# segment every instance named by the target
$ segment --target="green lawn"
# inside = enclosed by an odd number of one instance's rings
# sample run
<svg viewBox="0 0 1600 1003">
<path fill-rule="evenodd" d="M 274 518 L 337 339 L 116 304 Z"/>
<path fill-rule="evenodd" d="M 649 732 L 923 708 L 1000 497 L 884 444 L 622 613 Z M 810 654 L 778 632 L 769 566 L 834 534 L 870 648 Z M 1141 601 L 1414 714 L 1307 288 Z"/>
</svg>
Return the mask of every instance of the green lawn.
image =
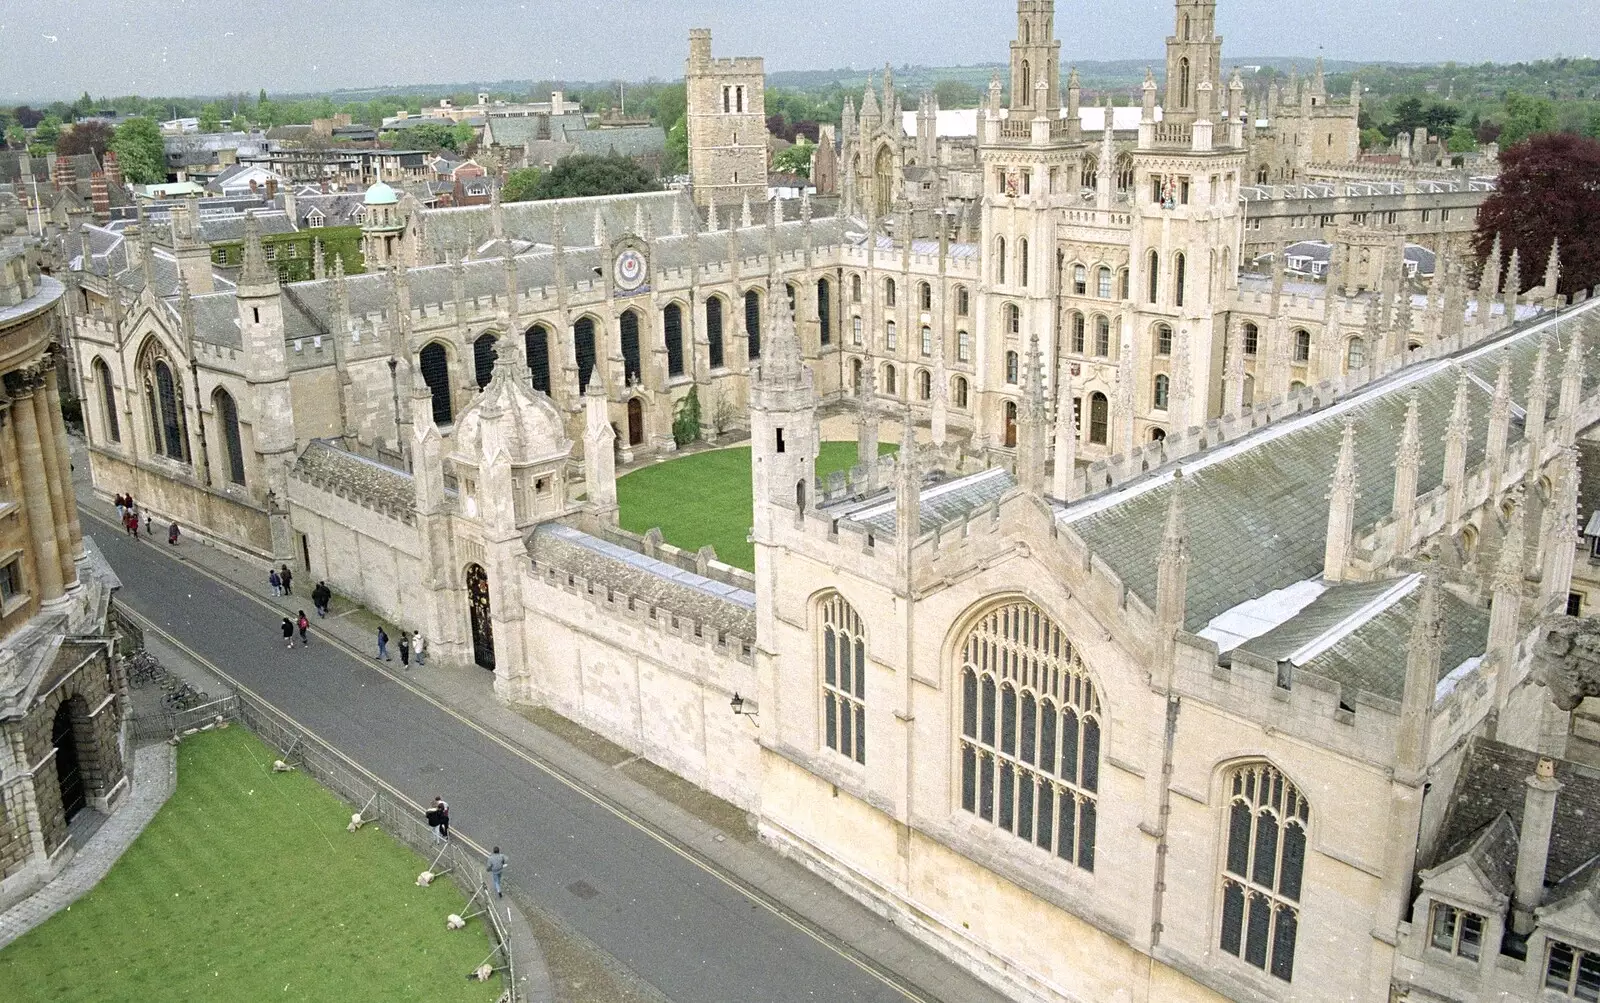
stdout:
<svg viewBox="0 0 1600 1003">
<path fill-rule="evenodd" d="M 640 534 L 659 526 L 667 543 L 693 551 L 709 543 L 723 562 L 748 570 L 754 571 L 754 547 L 746 540 L 753 520 L 750 447 L 746 446 L 697 453 L 639 469 L 620 478 L 617 485 L 621 527 Z M 857 447 L 854 442 L 824 442 L 816 464 L 818 477 L 849 468 L 856 463 Z M 893 443 L 880 443 L 880 452 L 887 454 L 898 448 Z"/>
<path fill-rule="evenodd" d="M 446 931 L 444 918 L 466 902 L 447 878 L 424 890 L 413 883 L 426 862 L 373 825 L 353 835 L 344 830 L 352 810 L 302 773 L 271 774 L 272 750 L 238 726 L 190 737 L 178 749 L 178 789 L 141 836 L 92 892 L 0 952 L 0 998 L 10 1001 L 291 1000 L 494 1000 L 499 982 L 471 983 L 464 976 L 490 952 L 481 919 L 460 931 Z"/>
</svg>

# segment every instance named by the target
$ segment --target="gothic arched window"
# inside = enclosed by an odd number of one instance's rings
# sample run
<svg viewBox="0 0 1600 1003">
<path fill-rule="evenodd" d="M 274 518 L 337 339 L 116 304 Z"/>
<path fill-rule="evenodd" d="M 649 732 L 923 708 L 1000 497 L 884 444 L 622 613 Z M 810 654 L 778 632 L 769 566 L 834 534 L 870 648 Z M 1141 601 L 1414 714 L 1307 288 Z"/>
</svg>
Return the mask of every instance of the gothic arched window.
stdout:
<svg viewBox="0 0 1600 1003">
<path fill-rule="evenodd" d="M 961 808 L 1042 850 L 1088 871 L 1094 871 L 1102 711 L 1096 687 L 1071 641 L 1043 611 L 1028 601 L 1012 601 L 984 615 L 962 644 Z"/>
<path fill-rule="evenodd" d="M 820 345 L 831 345 L 832 335 L 831 315 L 832 311 L 831 296 L 831 287 L 828 279 L 822 277 L 816 283 L 817 305 Z"/>
<path fill-rule="evenodd" d="M 1153 407 L 1158 410 L 1164 410 L 1168 409 L 1170 390 L 1170 378 L 1164 374 L 1159 374 L 1154 378 L 1153 401 Z"/>
<path fill-rule="evenodd" d="M 1005 309 L 1005 314 L 1006 332 L 1013 334 L 1020 334 L 1020 308 L 1015 304 L 1006 304 Z"/>
<path fill-rule="evenodd" d="M 1363 339 L 1358 337 L 1350 339 L 1347 347 L 1346 372 L 1362 368 L 1365 364 L 1365 344 Z"/>
<path fill-rule="evenodd" d="M 822 717 L 824 746 L 862 765 L 865 761 L 865 676 L 866 643 L 862 619 L 843 597 L 835 593 L 823 599 L 817 608 L 822 627 L 820 641 Z"/>
<path fill-rule="evenodd" d="M 1070 316 L 1070 323 L 1071 351 L 1077 354 L 1083 354 L 1085 350 L 1086 323 L 1084 315 L 1074 311 Z"/>
<path fill-rule="evenodd" d="M 685 368 L 682 333 L 682 309 L 676 303 L 667 305 L 663 312 L 663 332 L 667 359 L 668 377 L 684 376 Z"/>
<path fill-rule="evenodd" d="M 861 279 L 860 275 L 851 275 L 851 286 L 852 302 L 859 303 L 862 301 L 862 292 Z"/>
<path fill-rule="evenodd" d="M 1186 256 L 1180 252 L 1174 256 L 1174 305 L 1181 308 L 1184 304 L 1186 273 Z"/>
<path fill-rule="evenodd" d="M 1030 274 L 1030 265 L 1029 244 L 1026 238 L 1019 238 L 1017 244 L 1019 284 L 1025 287 L 1029 284 Z"/>
<path fill-rule="evenodd" d="M 932 355 L 933 343 L 933 339 L 930 325 L 922 325 L 921 330 L 921 345 L 920 343 L 921 354 L 926 357 Z"/>
<path fill-rule="evenodd" d="M 924 311 L 928 311 L 932 309 L 932 289 L 930 284 L 926 282 L 922 282 L 919 286 L 919 308 Z"/>
<path fill-rule="evenodd" d="M 1101 298 L 1111 299 L 1113 288 L 1111 269 L 1106 267 L 1100 267 L 1096 274 L 1096 295 Z"/>
<path fill-rule="evenodd" d="M 1254 323 L 1244 323 L 1242 330 L 1243 353 L 1248 356 L 1253 356 L 1257 354 L 1259 345 L 1259 329 Z"/>
<path fill-rule="evenodd" d="M 1019 373 L 1019 360 L 1018 353 L 1014 351 L 1007 351 L 1005 357 L 1005 373 L 1006 383 L 1014 385 L 1018 383 Z"/>
<path fill-rule="evenodd" d="M 1190 87 L 1191 71 L 1189 62 L 1186 57 L 1179 60 L 1179 86 L 1178 105 L 1181 109 L 1190 107 Z"/>
<path fill-rule="evenodd" d="M 1225 783 L 1229 804 L 1225 824 L 1226 855 L 1221 880 L 1220 948 L 1284 981 L 1291 981 L 1300 907 L 1299 903 L 1306 855 L 1309 806 L 1302 793 L 1273 766 L 1257 762 L 1231 771 Z"/>
<path fill-rule="evenodd" d="M 1006 242 L 1004 236 L 996 237 L 994 263 L 995 281 L 1003 284 L 1006 280 Z"/>
<path fill-rule="evenodd" d="M 491 378 L 497 353 L 495 348 L 497 339 L 493 333 L 485 333 L 476 339 L 473 344 L 475 382 L 480 389 L 484 388 Z"/>
<path fill-rule="evenodd" d="M 748 339 L 748 358 L 753 359 L 759 359 L 761 355 L 761 309 L 760 294 L 752 290 L 745 294 L 745 322 Z"/>
<path fill-rule="evenodd" d="M 1294 361 L 1298 363 L 1304 363 L 1309 361 L 1311 349 L 1311 336 L 1308 330 L 1298 328 L 1294 333 L 1295 344 L 1294 353 Z"/>
<path fill-rule="evenodd" d="M 551 391 L 549 355 L 549 330 L 544 324 L 535 324 L 525 332 L 525 353 L 533 388 L 548 395 Z"/>
<path fill-rule="evenodd" d="M 968 331 L 958 331 L 957 348 L 957 359 L 961 362 L 969 362 L 971 358 L 971 338 Z"/>
<path fill-rule="evenodd" d="M 102 408 L 102 424 L 108 442 L 120 442 L 120 427 L 114 387 L 109 367 L 103 359 L 95 358 L 93 365 L 94 379 L 99 384 Z"/>
<path fill-rule="evenodd" d="M 928 370 L 922 369 L 917 372 L 917 380 L 918 398 L 925 402 L 931 400 L 931 376 Z"/>
<path fill-rule="evenodd" d="M 1162 323 L 1156 326 L 1155 333 L 1155 354 L 1162 356 L 1171 356 L 1173 345 L 1173 333 L 1170 325 Z"/>
<path fill-rule="evenodd" d="M 884 368 L 884 392 L 891 396 L 897 396 L 897 374 L 894 365 L 886 365 Z"/>
<path fill-rule="evenodd" d="M 715 369 L 724 367 L 723 318 L 723 301 L 718 297 L 713 296 L 707 299 L 705 306 L 705 315 L 710 367 Z"/>
<path fill-rule="evenodd" d="M 145 365 L 144 386 L 150 414 L 152 440 L 157 454 L 181 463 L 188 463 L 187 432 L 182 386 L 164 357 L 152 357 Z"/>
<path fill-rule="evenodd" d="M 955 407 L 962 409 L 968 408 L 968 385 L 965 377 L 957 376 L 954 381 L 954 391 L 952 399 Z"/>
<path fill-rule="evenodd" d="M 444 346 L 436 341 L 422 347 L 419 353 L 419 368 L 431 395 L 432 415 L 435 424 L 442 427 L 450 425 L 453 420 L 448 354 Z"/>
<path fill-rule="evenodd" d="M 1092 156 L 1085 156 L 1081 168 L 1082 188 L 1096 188 L 1098 184 L 1098 163 L 1096 158 Z"/>
<path fill-rule="evenodd" d="M 1108 400 L 1104 394 L 1097 391 L 1090 396 L 1089 442 L 1098 445 L 1106 445 L 1108 438 Z"/>
<path fill-rule="evenodd" d="M 638 313 L 631 309 L 624 312 L 619 319 L 620 344 L 624 365 L 624 381 L 626 385 L 634 385 L 642 382 L 642 369 L 640 345 L 640 329 Z"/>
<path fill-rule="evenodd" d="M 1159 285 L 1159 251 L 1151 250 L 1148 255 L 1147 264 L 1148 275 L 1147 280 L 1148 284 L 1147 297 L 1149 303 L 1154 304 L 1158 303 Z"/>
<path fill-rule="evenodd" d="M 1108 318 L 1103 316 L 1096 316 L 1095 321 L 1095 356 L 1106 358 L 1110 356 L 1111 340 L 1110 335 L 1110 322 Z"/>
<path fill-rule="evenodd" d="M 890 307 L 896 306 L 896 281 L 892 278 L 885 278 L 883 287 L 884 295 L 884 305 Z"/>
<path fill-rule="evenodd" d="M 245 464 L 237 408 L 233 397 L 224 389 L 219 388 L 214 395 L 214 409 L 225 452 L 224 458 L 229 480 L 236 485 L 245 486 Z"/>
<path fill-rule="evenodd" d="M 578 369 L 579 393 L 586 393 L 591 378 L 594 374 L 596 359 L 595 324 L 591 317 L 585 316 L 579 318 L 573 325 L 575 358 Z"/>
</svg>

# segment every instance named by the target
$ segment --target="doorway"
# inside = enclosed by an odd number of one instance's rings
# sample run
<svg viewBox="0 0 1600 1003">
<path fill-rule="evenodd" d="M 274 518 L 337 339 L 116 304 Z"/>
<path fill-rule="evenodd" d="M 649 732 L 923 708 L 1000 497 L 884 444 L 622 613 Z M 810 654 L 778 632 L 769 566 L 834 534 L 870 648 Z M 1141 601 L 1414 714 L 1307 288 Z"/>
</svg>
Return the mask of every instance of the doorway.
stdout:
<svg viewBox="0 0 1600 1003">
<path fill-rule="evenodd" d="M 87 798 L 77 742 L 75 736 L 71 701 L 63 703 L 57 710 L 52 727 L 52 743 L 55 749 L 54 759 L 65 821 L 69 823 L 87 806 Z"/>
<path fill-rule="evenodd" d="M 467 567 L 466 581 L 474 660 L 478 666 L 493 671 L 495 667 L 495 658 L 489 586 L 486 571 L 475 562 Z"/>
<path fill-rule="evenodd" d="M 628 435 L 628 446 L 637 446 L 642 444 L 644 440 L 644 425 L 643 406 L 640 397 L 630 398 L 627 405 Z"/>
</svg>

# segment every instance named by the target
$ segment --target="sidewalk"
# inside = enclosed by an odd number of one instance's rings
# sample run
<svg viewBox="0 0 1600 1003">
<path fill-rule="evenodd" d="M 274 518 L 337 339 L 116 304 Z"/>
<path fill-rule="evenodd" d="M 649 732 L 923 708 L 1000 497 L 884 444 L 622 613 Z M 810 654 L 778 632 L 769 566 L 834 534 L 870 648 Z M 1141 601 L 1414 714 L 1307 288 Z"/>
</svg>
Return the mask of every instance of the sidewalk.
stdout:
<svg viewBox="0 0 1600 1003">
<path fill-rule="evenodd" d="M 840 946 L 925 992 L 950 1003 L 1001 1003 L 1007 998 L 806 869 L 758 842 L 747 814 L 578 725 L 540 708 L 509 708 L 494 697 L 493 674 L 476 666 L 442 664 L 431 657 L 425 666 L 402 670 L 395 644 L 390 642 L 391 661 L 381 668 L 631 816 L 749 894 L 817 935 L 834 937 Z M 373 663 L 378 616 L 335 593 L 328 618 L 316 618 L 309 598 L 316 579 L 295 577 L 293 596 L 273 597 L 266 580 L 267 562 L 247 562 L 188 535 L 175 547 L 160 533 L 149 545 L 246 591 L 289 616 L 304 608 L 312 618 L 312 644 L 338 642 Z M 85 532 L 110 532 L 116 515 L 108 502 L 94 497 L 81 476 L 77 485 L 80 508 L 101 520 L 85 519 Z M 543 939 L 567 932 L 560 918 L 515 895 Z M 649 986 L 619 985 L 618 1000 L 660 999 Z M 604 999 L 589 983 L 577 999 Z M 626 984 L 630 973 L 612 970 L 603 974 Z M 88 465 L 76 441 L 74 452 L 81 470 Z M 555 984 L 565 989 L 565 972 L 557 972 Z"/>
</svg>

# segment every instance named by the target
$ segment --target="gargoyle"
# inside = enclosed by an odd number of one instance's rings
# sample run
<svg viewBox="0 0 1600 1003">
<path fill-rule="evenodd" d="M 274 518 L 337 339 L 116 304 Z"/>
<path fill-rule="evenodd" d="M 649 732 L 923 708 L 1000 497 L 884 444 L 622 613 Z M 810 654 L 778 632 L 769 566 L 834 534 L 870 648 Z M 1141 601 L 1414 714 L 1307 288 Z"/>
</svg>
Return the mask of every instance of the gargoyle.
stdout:
<svg viewBox="0 0 1600 1003">
<path fill-rule="evenodd" d="M 1534 679 L 1548 688 L 1557 707 L 1564 711 L 1573 711 L 1585 697 L 1600 696 L 1600 618 L 1551 617 L 1542 626 L 1542 635 L 1535 652 Z"/>
</svg>

